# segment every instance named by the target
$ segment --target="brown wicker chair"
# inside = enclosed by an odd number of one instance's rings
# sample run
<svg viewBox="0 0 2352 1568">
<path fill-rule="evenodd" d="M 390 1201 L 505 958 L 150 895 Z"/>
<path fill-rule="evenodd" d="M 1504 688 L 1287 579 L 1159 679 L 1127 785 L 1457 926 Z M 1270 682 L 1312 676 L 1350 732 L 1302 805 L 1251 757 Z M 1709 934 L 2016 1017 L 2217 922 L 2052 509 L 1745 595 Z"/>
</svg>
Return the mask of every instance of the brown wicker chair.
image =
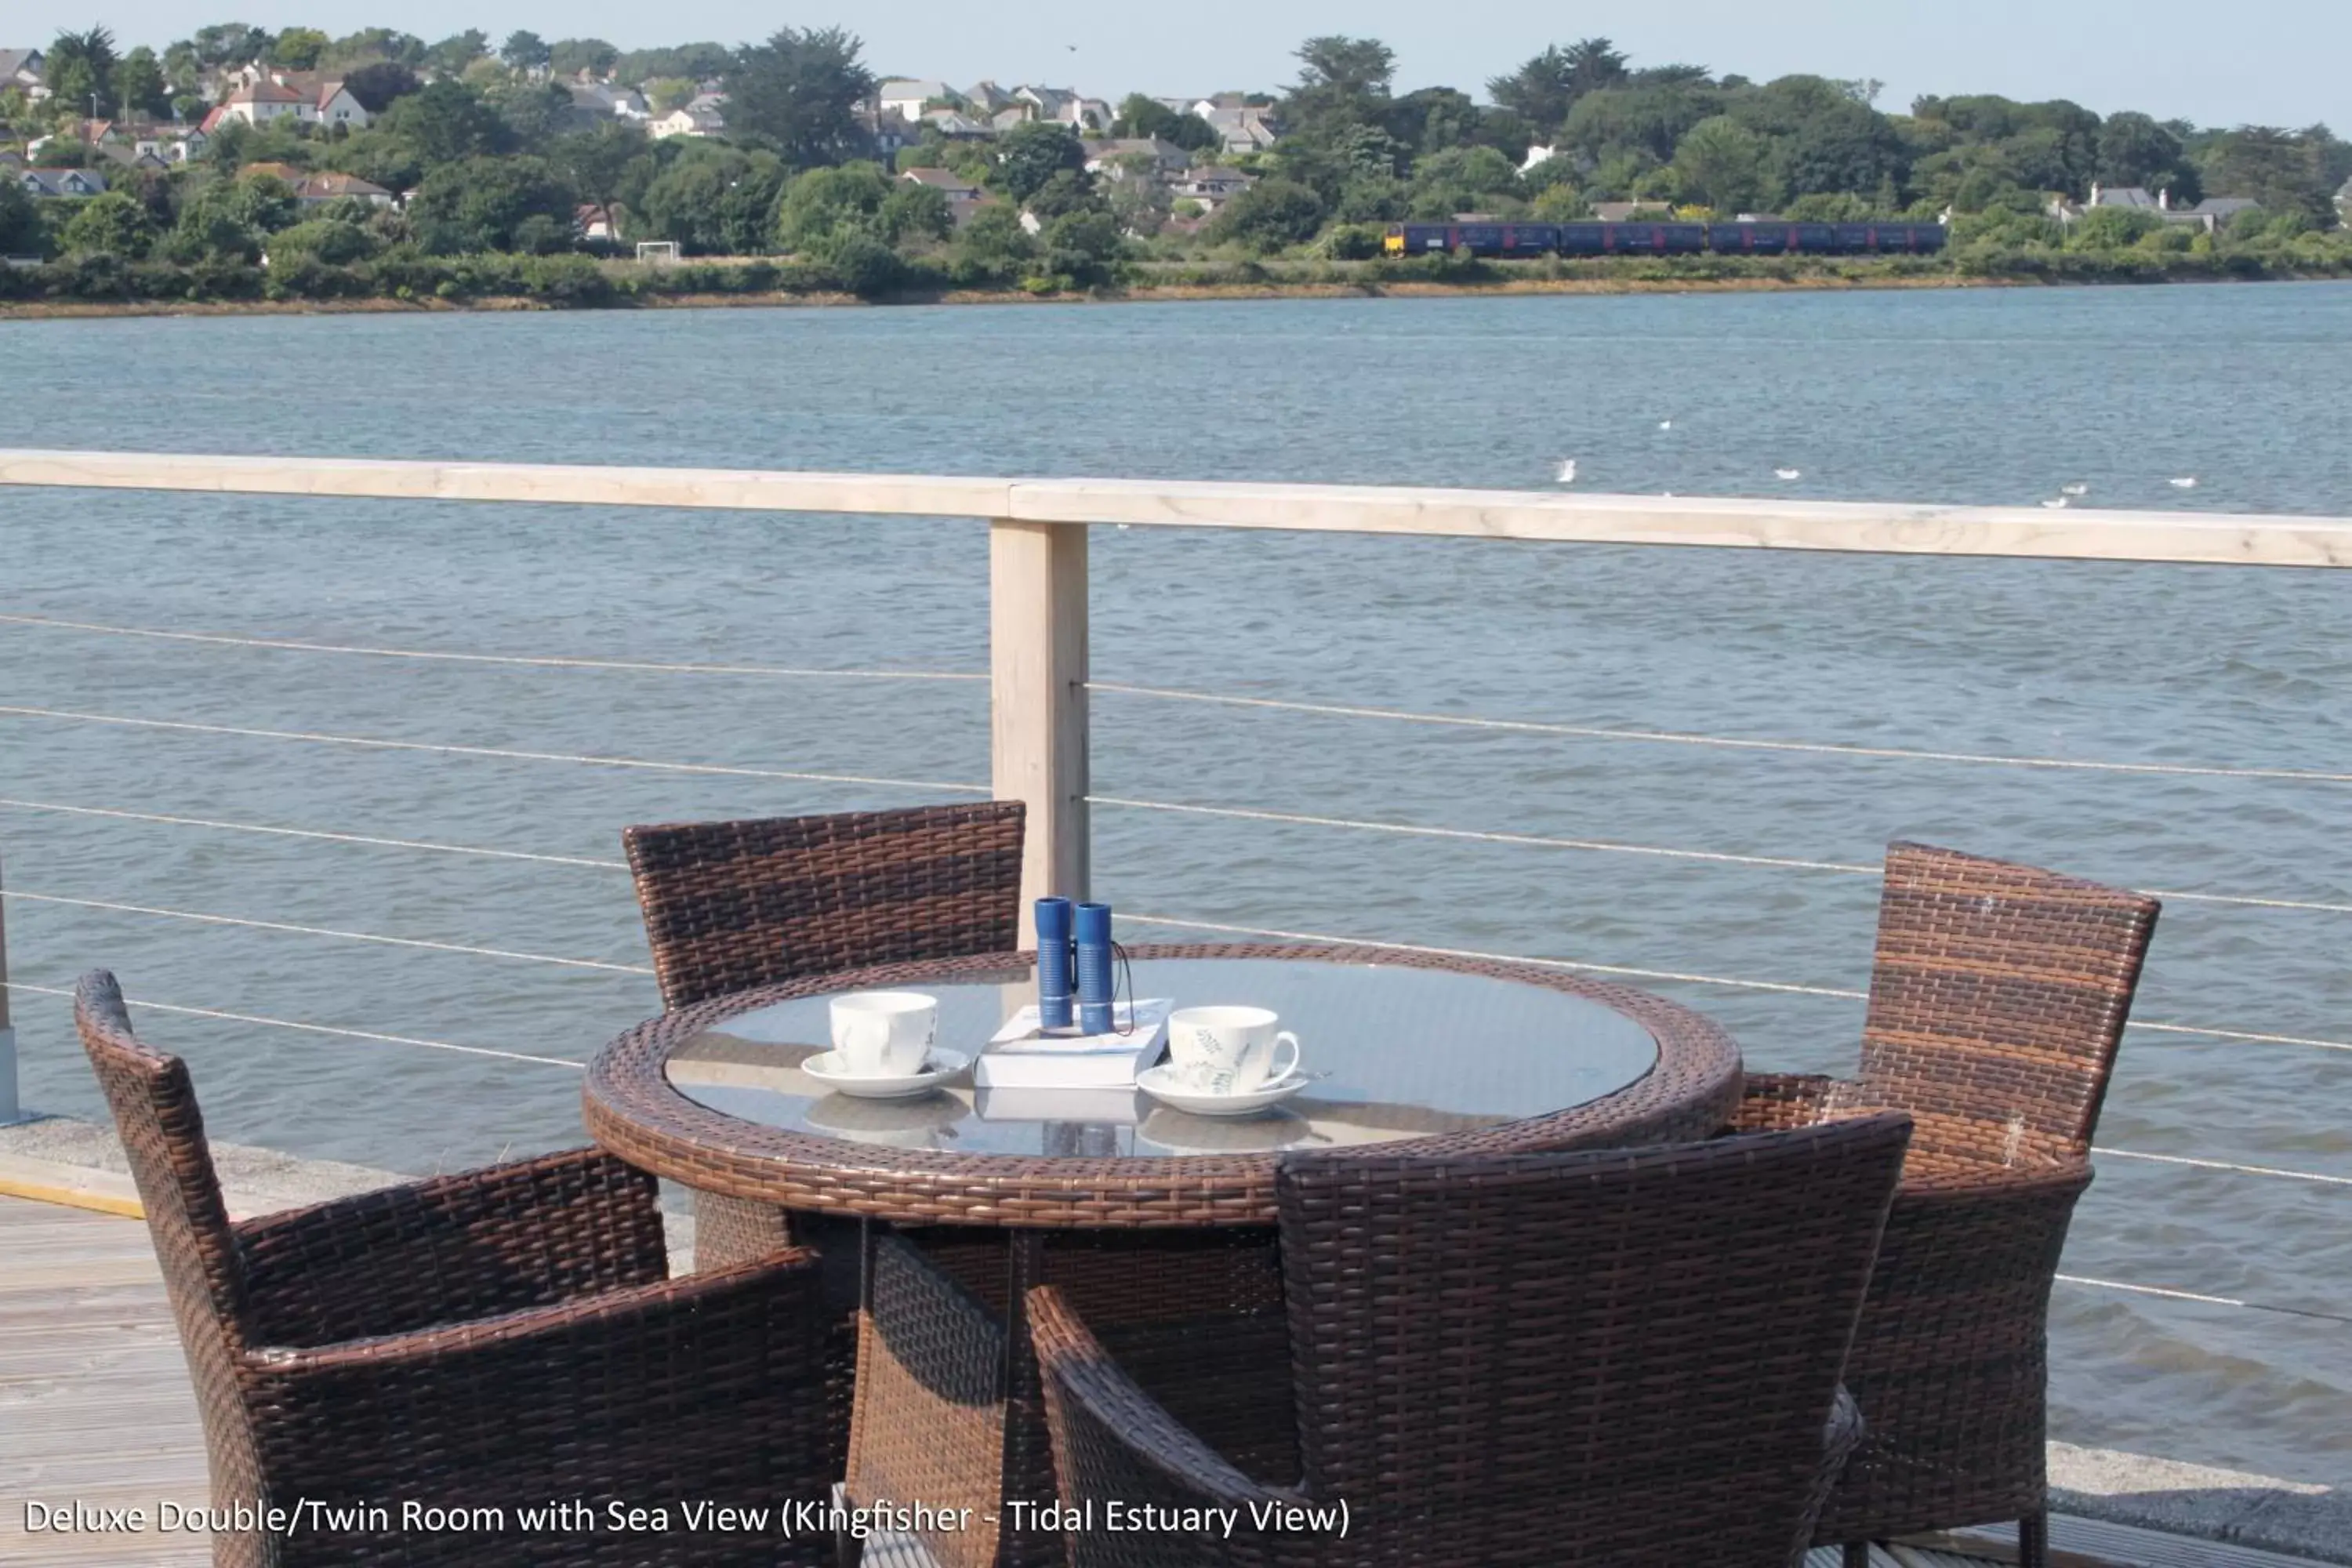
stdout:
<svg viewBox="0 0 2352 1568">
<path fill-rule="evenodd" d="M 1658 1568 L 1703 1557 L 1743 1564 L 1797 1563 L 1811 1542 L 1815 1514 L 1861 1424 L 1839 1378 L 1908 1139 L 1908 1118 L 1892 1113 L 1781 1133 L 1628 1152 L 1428 1159 L 1356 1153 L 1302 1157 L 1280 1175 L 1280 1226 L 1298 1467 L 1296 1477 L 1255 1475 L 1185 1426 L 1097 1340 L 1055 1287 L 1034 1289 L 1028 1304 L 1063 1501 L 1090 1510 L 1069 1537 L 1074 1568 L 1474 1563 L 1491 1568 L 1605 1564 Z M 1241 1510 L 1235 1529 L 1121 1531 L 1113 1504 Z M 1323 1515 L 1323 1522 L 1261 1529 L 1249 1510 L 1290 1505 Z M 1221 1345 L 1207 1334 L 1192 1348 L 1195 1365 L 1218 1365 Z"/>
<path fill-rule="evenodd" d="M 1899 842 L 1888 853 L 1859 1079 L 1751 1073 L 1735 1131 L 1803 1125 L 1856 1110 L 1891 1107 L 1911 1112 L 1917 1126 L 1845 1379 L 1870 1421 L 1869 1434 L 1822 1514 L 1818 1541 L 1844 1545 L 1849 1564 L 1866 1562 L 1868 1541 L 2015 1518 L 2024 1568 L 2046 1563 L 2046 1332 L 2049 1297 L 2074 1205 L 2091 1180 L 2088 1150 L 2159 906 L 2157 900 L 2035 868 Z"/>
<path fill-rule="evenodd" d="M 866 813 L 628 827 L 623 837 L 666 1009 L 672 1011 L 712 997 L 807 975 L 868 965 L 1006 952 L 1017 946 L 1024 806 L 1018 801 L 970 803 Z M 846 1463 L 856 1351 L 857 1225 L 718 1194 L 695 1194 L 697 1268 L 728 1268 L 796 1244 L 816 1247 L 825 1259 L 831 1447 L 837 1476 Z"/>
<path fill-rule="evenodd" d="M 388 1516 L 354 1530 L 243 1528 L 215 1533 L 214 1561 L 224 1568 L 483 1563 L 598 1565 L 825 1563 L 832 1548 L 777 1535 L 524 1530 L 512 1510 L 559 1498 L 647 1506 L 708 1499 L 758 1504 L 825 1494 L 821 1333 L 814 1258 L 803 1252 L 671 1281 L 652 1179 L 609 1156 L 581 1150 L 239 1222 L 228 1219 L 185 1064 L 137 1039 L 113 976 L 95 972 L 77 989 L 77 1024 L 130 1157 L 195 1387 L 207 1441 L 214 1506 L 385 1503 Z M 503 1529 L 445 1531 L 406 1527 L 400 1502 L 507 1510 Z"/>
</svg>

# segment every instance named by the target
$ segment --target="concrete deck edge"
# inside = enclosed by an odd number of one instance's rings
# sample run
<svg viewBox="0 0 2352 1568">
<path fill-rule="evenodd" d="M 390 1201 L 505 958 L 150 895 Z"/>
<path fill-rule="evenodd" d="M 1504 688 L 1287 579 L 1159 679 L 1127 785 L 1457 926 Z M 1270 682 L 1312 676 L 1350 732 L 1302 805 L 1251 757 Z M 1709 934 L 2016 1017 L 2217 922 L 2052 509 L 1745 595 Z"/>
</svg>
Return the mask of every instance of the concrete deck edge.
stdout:
<svg viewBox="0 0 2352 1568">
<path fill-rule="evenodd" d="M 2048 1447 L 2053 1512 L 2249 1547 L 2328 1563 L 2352 1564 L 2352 1489 L 2290 1480 L 2055 1441 Z M 68 1203 L 114 1213 L 138 1213 L 124 1155 L 112 1128 L 63 1117 L 38 1117 L 0 1130 L 0 1192 Z M 214 1157 L 232 1214 L 240 1218 L 417 1179 L 404 1173 L 216 1142 Z M 692 1268 L 693 1217 L 665 1206 L 674 1268 Z"/>
</svg>

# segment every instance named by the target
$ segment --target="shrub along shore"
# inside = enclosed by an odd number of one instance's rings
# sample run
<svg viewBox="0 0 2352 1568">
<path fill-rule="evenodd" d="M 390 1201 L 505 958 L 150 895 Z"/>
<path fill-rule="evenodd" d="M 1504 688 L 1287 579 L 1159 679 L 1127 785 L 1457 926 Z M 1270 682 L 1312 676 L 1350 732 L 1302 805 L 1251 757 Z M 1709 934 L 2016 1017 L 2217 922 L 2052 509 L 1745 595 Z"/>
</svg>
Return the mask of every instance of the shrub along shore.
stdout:
<svg viewBox="0 0 2352 1568">
<path fill-rule="evenodd" d="M 1671 257 L 1497 262 L 1456 256 L 1367 261 L 1270 258 L 1134 264 L 1087 287 L 1059 278 L 963 276 L 956 268 L 907 265 L 881 287 L 817 260 L 759 258 L 646 265 L 571 255 L 387 256 L 338 265 L 306 257 L 273 268 L 148 261 L 126 263 L 103 254 L 0 270 L 0 317 L 321 310 L 622 308 L 672 305 L 992 302 L 995 301 L 1725 290 L 2294 280 L 2352 278 L 2352 237 L 2311 235 L 2307 243 L 2173 252 L 2019 250 L 1939 257 L 1810 258 Z"/>
</svg>

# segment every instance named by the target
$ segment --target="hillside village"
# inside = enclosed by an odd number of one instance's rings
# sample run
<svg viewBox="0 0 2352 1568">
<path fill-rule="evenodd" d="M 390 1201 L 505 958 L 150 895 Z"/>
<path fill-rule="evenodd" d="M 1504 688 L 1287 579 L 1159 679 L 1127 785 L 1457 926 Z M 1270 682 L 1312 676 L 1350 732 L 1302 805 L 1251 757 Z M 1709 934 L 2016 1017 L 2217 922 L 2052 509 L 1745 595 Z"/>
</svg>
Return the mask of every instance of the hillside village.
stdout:
<svg viewBox="0 0 2352 1568">
<path fill-rule="evenodd" d="M 1153 262 L 1283 255 L 1338 263 L 1379 258 L 1387 225 L 1417 222 L 1754 218 L 1947 223 L 1957 267 L 2214 273 L 2226 252 L 2261 253 L 2267 272 L 2339 264 L 2338 229 L 2352 204 L 2352 148 L 2325 127 L 2200 129 L 2182 121 L 1984 96 L 1920 99 L 1904 114 L 1876 108 L 1877 84 L 1794 75 L 1765 83 L 1691 65 L 1638 66 L 1601 37 L 1549 48 L 1472 94 L 1447 86 L 1396 92 L 1394 54 L 1374 38 L 1313 37 L 1297 49 L 1298 79 L 1280 90 L 1097 96 L 1074 86 L 876 74 L 841 29 L 784 29 L 759 45 L 687 44 L 625 52 L 603 40 L 461 33 L 435 43 L 382 27 L 344 36 L 224 22 L 165 47 L 121 48 L 102 26 L 0 51 L 0 255 L 47 275 L 41 288 L 89 290 L 470 289 L 480 271 L 425 265 L 433 258 L 774 258 L 857 293 L 912 287 L 1099 288 Z"/>
</svg>

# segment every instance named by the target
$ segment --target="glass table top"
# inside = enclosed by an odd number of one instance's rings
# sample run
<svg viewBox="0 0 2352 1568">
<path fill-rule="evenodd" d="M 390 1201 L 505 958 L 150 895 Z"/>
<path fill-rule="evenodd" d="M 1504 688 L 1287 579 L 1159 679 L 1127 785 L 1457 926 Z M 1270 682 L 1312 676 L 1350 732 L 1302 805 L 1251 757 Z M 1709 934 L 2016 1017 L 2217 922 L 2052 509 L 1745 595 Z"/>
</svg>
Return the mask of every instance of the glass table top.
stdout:
<svg viewBox="0 0 2352 1568">
<path fill-rule="evenodd" d="M 1136 1089 L 973 1089 L 968 1074 L 919 1100 L 866 1100 L 832 1092 L 799 1069 L 808 1057 L 830 1048 L 829 996 L 817 995 L 735 1015 L 678 1046 L 666 1066 L 669 1083 L 691 1101 L 743 1121 L 887 1148 L 1015 1155 L 1128 1156 L 1236 1155 L 1383 1142 L 1474 1130 L 1582 1105 L 1638 1082 L 1658 1061 L 1657 1041 L 1634 1019 L 1591 998 L 1519 981 L 1411 966 L 1244 958 L 1139 959 L 1131 967 L 1136 998 L 1171 998 L 1177 1006 L 1245 1005 L 1272 1009 L 1300 1039 L 1300 1068 L 1318 1081 L 1277 1109 L 1245 1120 L 1196 1116 L 1169 1108 Z M 975 1055 L 1003 1021 L 1035 999 L 1033 972 L 1025 964 L 993 980 L 902 985 L 938 998 L 940 1047 Z"/>
</svg>

